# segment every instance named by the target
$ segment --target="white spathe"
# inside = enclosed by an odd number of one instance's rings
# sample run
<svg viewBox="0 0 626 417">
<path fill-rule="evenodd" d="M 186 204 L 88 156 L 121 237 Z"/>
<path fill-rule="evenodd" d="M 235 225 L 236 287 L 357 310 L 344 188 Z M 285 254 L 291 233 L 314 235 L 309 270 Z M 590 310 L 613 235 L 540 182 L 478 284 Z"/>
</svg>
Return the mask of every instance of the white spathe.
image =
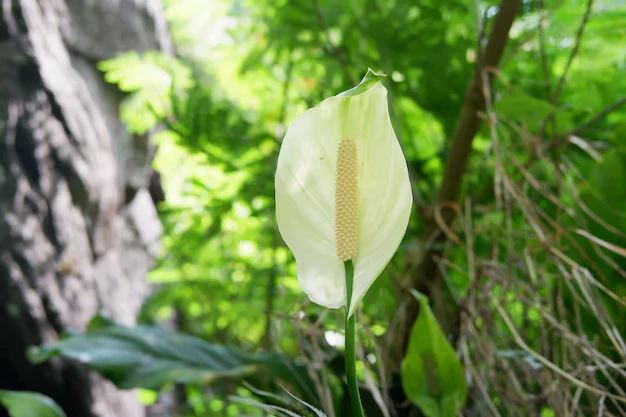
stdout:
<svg viewBox="0 0 626 417">
<path fill-rule="evenodd" d="M 358 181 L 358 243 L 356 256 L 352 259 L 354 266 L 354 282 L 349 314 L 353 314 L 358 303 L 388 263 L 397 249 L 406 231 L 412 205 L 412 193 L 405 159 L 390 122 L 387 101 L 387 91 L 380 81 L 383 77 L 369 70 L 362 82 L 356 87 L 341 94 L 327 99 L 317 106 L 306 111 L 289 126 L 280 149 L 275 182 L 277 221 L 279 230 L 284 240 L 295 256 L 299 281 L 303 290 L 313 302 L 329 308 L 339 308 L 345 305 L 346 297 L 344 263 L 337 255 L 335 237 L 335 177 L 338 145 L 343 137 L 353 138 L 357 145 Z"/>
</svg>

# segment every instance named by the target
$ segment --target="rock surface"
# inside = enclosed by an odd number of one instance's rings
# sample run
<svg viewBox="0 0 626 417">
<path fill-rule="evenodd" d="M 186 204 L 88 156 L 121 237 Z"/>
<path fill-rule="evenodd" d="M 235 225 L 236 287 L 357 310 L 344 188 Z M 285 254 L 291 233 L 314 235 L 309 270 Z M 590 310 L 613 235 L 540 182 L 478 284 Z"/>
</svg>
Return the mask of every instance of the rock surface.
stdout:
<svg viewBox="0 0 626 417">
<path fill-rule="evenodd" d="M 129 49 L 140 51 L 151 49 L 172 50 L 159 0 L 9 0 L 1 2 L 0 39 L 0 388 L 35 390 L 48 394 L 58 401 L 70 417 L 142 417 L 145 413 L 133 392 L 120 392 L 109 383 L 70 362 L 58 360 L 36 366 L 30 365 L 24 353 L 28 346 L 54 341 L 66 330 L 83 330 L 92 316 L 100 312 L 124 324 L 132 324 L 148 288 L 145 278 L 156 254 L 161 227 L 149 191 L 153 150 L 147 137 L 135 137 L 126 132 L 118 117 L 120 94 L 115 87 L 105 83 L 96 68 L 97 62 Z"/>
</svg>

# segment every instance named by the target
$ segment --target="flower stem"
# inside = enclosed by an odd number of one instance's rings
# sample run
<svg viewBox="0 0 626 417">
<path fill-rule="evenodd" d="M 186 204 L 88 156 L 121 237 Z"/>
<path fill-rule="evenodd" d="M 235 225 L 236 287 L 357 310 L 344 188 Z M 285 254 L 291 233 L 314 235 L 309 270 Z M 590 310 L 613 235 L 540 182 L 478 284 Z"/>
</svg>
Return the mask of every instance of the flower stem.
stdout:
<svg viewBox="0 0 626 417">
<path fill-rule="evenodd" d="M 349 395 L 351 400 L 353 415 L 355 417 L 364 417 L 364 414 L 361 402 L 356 371 L 356 308 L 352 316 L 347 316 L 350 309 L 350 303 L 352 296 L 354 270 L 352 260 L 344 261 L 347 294 L 345 328 L 345 370 L 347 381 Z"/>
</svg>

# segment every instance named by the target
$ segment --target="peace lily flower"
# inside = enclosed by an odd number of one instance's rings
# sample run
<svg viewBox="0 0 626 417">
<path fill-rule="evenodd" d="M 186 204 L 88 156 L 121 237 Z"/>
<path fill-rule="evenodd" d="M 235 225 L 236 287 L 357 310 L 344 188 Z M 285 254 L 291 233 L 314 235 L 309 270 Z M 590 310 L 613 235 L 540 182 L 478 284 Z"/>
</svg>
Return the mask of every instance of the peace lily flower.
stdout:
<svg viewBox="0 0 626 417">
<path fill-rule="evenodd" d="M 329 308 L 340 308 L 346 304 L 346 283 L 343 261 L 352 260 L 354 268 L 353 287 L 348 316 L 352 315 L 358 303 L 388 263 L 398 247 L 407 229 L 412 202 L 412 194 L 405 159 L 390 122 L 387 104 L 387 91 L 380 81 L 384 76 L 369 70 L 360 84 L 352 89 L 330 98 L 299 116 L 288 128 L 280 149 L 275 182 L 277 221 L 280 233 L 296 259 L 298 277 L 301 287 L 313 302 Z"/>
</svg>

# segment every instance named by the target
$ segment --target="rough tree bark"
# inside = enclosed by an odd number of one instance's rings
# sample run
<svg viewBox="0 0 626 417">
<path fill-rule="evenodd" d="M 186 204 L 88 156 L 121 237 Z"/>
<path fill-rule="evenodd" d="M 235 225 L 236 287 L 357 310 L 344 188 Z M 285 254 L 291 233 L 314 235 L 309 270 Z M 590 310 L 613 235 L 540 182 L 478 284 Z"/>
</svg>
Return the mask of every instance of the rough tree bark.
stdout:
<svg viewBox="0 0 626 417">
<path fill-rule="evenodd" d="M 0 388 L 35 390 L 50 395 L 60 403 L 70 417 L 139 417 L 145 414 L 132 393 L 121 393 L 106 381 L 68 362 L 59 360 L 37 366 L 31 366 L 24 355 L 28 346 L 56 340 L 62 331 L 82 330 L 93 315 L 103 313 L 122 323 L 132 324 L 147 288 L 145 277 L 157 250 L 161 227 L 149 191 L 153 151 L 146 137 L 136 137 L 127 133 L 118 118 L 119 94 L 114 86 L 105 85 L 95 63 L 126 50 L 171 49 L 163 14 L 157 0 L 2 0 L 0 28 Z"/>
</svg>

